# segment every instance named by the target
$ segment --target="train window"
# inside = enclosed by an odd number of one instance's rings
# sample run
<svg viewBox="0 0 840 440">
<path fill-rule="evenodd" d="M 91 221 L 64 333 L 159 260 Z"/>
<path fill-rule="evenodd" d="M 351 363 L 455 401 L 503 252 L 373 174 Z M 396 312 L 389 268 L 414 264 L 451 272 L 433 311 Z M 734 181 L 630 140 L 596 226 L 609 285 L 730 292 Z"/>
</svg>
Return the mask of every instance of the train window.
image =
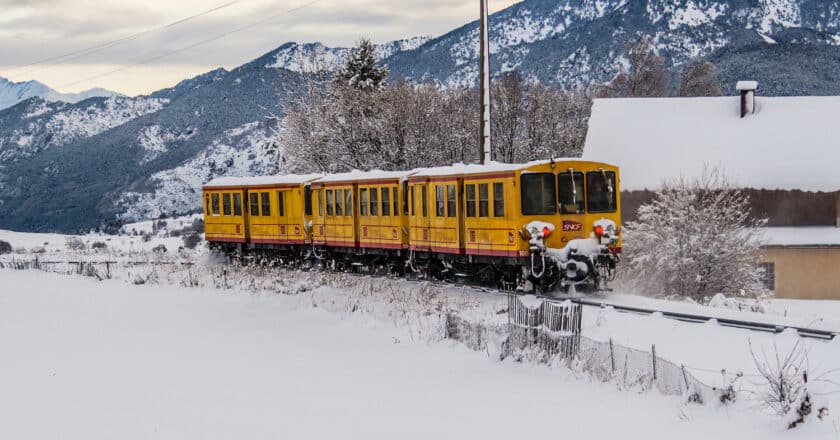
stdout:
<svg viewBox="0 0 840 440">
<path fill-rule="evenodd" d="M 360 216 L 368 216 L 368 189 L 360 189 Z"/>
<path fill-rule="evenodd" d="M 308 185 L 304 187 L 304 207 L 305 215 L 310 216 L 312 215 L 312 198 L 311 189 Z"/>
<path fill-rule="evenodd" d="M 345 192 L 345 216 L 352 216 L 353 214 L 353 198 L 352 191 L 351 189 L 347 189 L 343 192 Z"/>
<path fill-rule="evenodd" d="M 556 213 L 556 197 L 555 178 L 553 173 L 526 173 L 521 175 L 521 191 L 522 215 L 550 215 Z"/>
<path fill-rule="evenodd" d="M 408 182 L 403 180 L 402 184 L 403 208 L 403 214 L 407 216 L 409 215 L 409 203 L 408 186 Z M 412 199 L 412 204 L 413 202 L 413 198 Z M 412 195 L 413 196 L 413 192 Z"/>
<path fill-rule="evenodd" d="M 616 197 L 615 172 L 599 170 L 601 171 L 588 172 L 586 177 L 587 195 L 587 203 L 589 212 L 594 213 L 616 212 L 617 208 Z"/>
<path fill-rule="evenodd" d="M 327 216 L 333 216 L 334 212 L 333 208 L 334 206 L 334 194 L 333 190 L 326 190 L 326 212 Z"/>
<path fill-rule="evenodd" d="M 234 193 L 233 196 L 233 215 L 236 216 L 242 216 L 242 197 L 241 193 Z"/>
<path fill-rule="evenodd" d="M 316 190 L 316 191 L 318 210 L 318 215 L 319 217 L 323 217 L 324 213 L 323 209 L 323 190 L 321 189 Z"/>
<path fill-rule="evenodd" d="M 479 217 L 485 218 L 489 216 L 489 189 L 488 184 L 479 184 Z"/>
<path fill-rule="evenodd" d="M 436 216 L 441 217 L 445 217 L 445 187 L 437 184 L 436 189 Z"/>
<path fill-rule="evenodd" d="M 212 194 L 212 214 L 216 216 L 220 216 L 220 211 L 219 194 Z"/>
<path fill-rule="evenodd" d="M 447 217 L 456 217 L 456 209 L 457 205 L 456 200 L 456 192 L 455 185 L 447 185 Z"/>
<path fill-rule="evenodd" d="M 261 200 L 262 216 L 271 216 L 270 193 L 268 192 L 262 192 L 260 195 Z"/>
<path fill-rule="evenodd" d="M 340 217 L 344 215 L 344 189 L 336 189 L 335 192 L 335 216 Z"/>
<path fill-rule="evenodd" d="M 371 216 L 379 216 L 378 195 L 378 188 L 370 188 L 370 212 Z"/>
<path fill-rule="evenodd" d="M 283 217 L 285 216 L 285 195 L 283 191 L 278 191 L 278 216 Z"/>
<path fill-rule="evenodd" d="M 253 217 L 259 216 L 259 197 L 258 193 L 251 193 L 249 194 L 250 202 L 250 215 Z"/>
<path fill-rule="evenodd" d="M 381 188 L 381 198 L 382 210 L 381 212 L 383 216 L 390 216 L 390 209 L 391 205 L 390 200 L 390 188 Z"/>
<path fill-rule="evenodd" d="M 561 214 L 579 214 L 584 212 L 584 176 L 582 172 L 572 172 L 558 173 L 558 197 Z"/>
<path fill-rule="evenodd" d="M 494 213 L 494 217 L 505 217 L 504 194 L 504 184 L 501 182 L 497 182 L 493 184 Z"/>
<path fill-rule="evenodd" d="M 413 185 L 410 188 L 410 204 L 411 208 L 410 215 L 412 216 L 416 216 L 416 199 L 415 195 L 416 191 L 416 187 L 417 186 Z"/>
<path fill-rule="evenodd" d="M 466 217 L 471 218 L 476 216 L 476 200 L 475 185 L 469 184 L 471 185 L 465 185 L 466 199 Z"/>
<path fill-rule="evenodd" d="M 205 194 L 205 213 L 207 216 L 211 215 L 211 207 L 210 196 L 209 194 Z"/>
<path fill-rule="evenodd" d="M 428 203 L 427 188 L 425 185 L 421 186 L 421 192 L 422 212 L 422 216 L 427 218 L 428 214 Z"/>
<path fill-rule="evenodd" d="M 231 214 L 231 195 L 228 193 L 224 193 L 223 196 L 223 215 L 228 216 L 232 215 Z"/>
<path fill-rule="evenodd" d="M 399 204 L 398 187 L 393 187 L 392 189 L 393 211 L 393 215 L 395 216 L 399 216 Z"/>
</svg>

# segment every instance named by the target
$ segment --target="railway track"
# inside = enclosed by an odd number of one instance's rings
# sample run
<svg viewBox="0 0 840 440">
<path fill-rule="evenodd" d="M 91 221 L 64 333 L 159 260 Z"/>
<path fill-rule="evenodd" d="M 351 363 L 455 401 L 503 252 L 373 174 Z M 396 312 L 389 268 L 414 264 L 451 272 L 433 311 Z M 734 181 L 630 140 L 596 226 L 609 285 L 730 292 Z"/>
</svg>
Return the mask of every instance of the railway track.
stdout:
<svg viewBox="0 0 840 440">
<path fill-rule="evenodd" d="M 611 309 L 619 312 L 647 316 L 658 314 L 665 318 L 688 323 L 703 324 L 714 320 L 721 326 L 759 332 L 779 334 L 788 329 L 794 329 L 802 338 L 830 341 L 839 336 L 840 332 L 801 327 L 710 316 L 636 307 L 597 301 L 579 297 L 561 298 L 551 296 L 539 295 L 540 299 L 551 302 L 559 303 L 570 301 L 586 307 L 602 309 Z M 106 266 L 109 270 L 111 265 L 126 264 L 131 266 L 150 265 L 172 265 L 193 266 L 193 262 L 168 262 L 134 261 L 123 262 L 111 261 L 94 261 L 90 262 L 78 261 L 39 261 L 35 265 L 74 264 L 80 266 L 86 264 Z M 511 293 L 487 287 L 467 284 L 458 284 L 439 281 L 424 281 L 436 286 L 451 288 L 467 288 L 476 293 L 488 293 L 498 295 L 510 295 Z M 351 276 L 366 277 L 371 277 L 371 274 L 344 273 Z M 14 265 L 0 263 L 0 268 L 7 267 L 14 268 Z"/>
</svg>

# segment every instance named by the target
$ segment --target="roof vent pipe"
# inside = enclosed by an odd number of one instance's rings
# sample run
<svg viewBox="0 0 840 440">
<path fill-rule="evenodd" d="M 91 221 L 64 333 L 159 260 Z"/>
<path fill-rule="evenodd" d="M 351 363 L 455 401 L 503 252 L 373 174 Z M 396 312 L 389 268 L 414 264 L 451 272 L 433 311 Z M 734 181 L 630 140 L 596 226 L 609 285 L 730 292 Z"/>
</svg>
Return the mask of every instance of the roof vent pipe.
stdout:
<svg viewBox="0 0 840 440">
<path fill-rule="evenodd" d="M 739 81 L 736 85 L 736 89 L 740 95 L 740 117 L 743 118 L 749 114 L 755 114 L 755 94 L 758 89 L 758 81 Z"/>
</svg>

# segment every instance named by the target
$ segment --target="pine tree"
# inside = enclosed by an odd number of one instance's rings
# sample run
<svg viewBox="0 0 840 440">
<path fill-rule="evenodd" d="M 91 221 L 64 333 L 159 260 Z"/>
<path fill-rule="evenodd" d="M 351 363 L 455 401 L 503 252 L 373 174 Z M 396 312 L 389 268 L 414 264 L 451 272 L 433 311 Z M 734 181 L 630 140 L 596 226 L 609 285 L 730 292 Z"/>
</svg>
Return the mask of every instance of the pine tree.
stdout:
<svg viewBox="0 0 840 440">
<path fill-rule="evenodd" d="M 355 47 L 348 52 L 345 65 L 337 74 L 336 80 L 342 84 L 361 90 L 378 90 L 383 86 L 388 75 L 389 70 L 387 66 L 379 66 L 375 48 L 369 39 L 361 39 Z"/>
</svg>

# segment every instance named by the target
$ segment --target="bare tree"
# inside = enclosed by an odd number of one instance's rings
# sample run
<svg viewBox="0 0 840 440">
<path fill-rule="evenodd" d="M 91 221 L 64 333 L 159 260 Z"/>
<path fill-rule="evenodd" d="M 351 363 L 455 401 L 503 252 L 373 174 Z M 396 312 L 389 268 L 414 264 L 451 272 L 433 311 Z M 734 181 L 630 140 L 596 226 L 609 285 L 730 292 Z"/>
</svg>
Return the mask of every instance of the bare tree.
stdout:
<svg viewBox="0 0 840 440">
<path fill-rule="evenodd" d="M 525 90 L 522 78 L 517 72 L 509 72 L 504 75 L 494 84 L 492 98 L 492 121 L 494 161 L 510 163 L 514 161 L 515 154 L 519 147 L 519 143 L 522 139 L 522 130 L 524 126 L 523 112 Z"/>
<path fill-rule="evenodd" d="M 687 298 L 700 302 L 706 302 L 717 293 L 751 296 L 761 296 L 767 293 L 761 282 L 759 229 L 766 221 L 752 219 L 749 215 L 749 197 L 742 191 L 736 188 L 719 168 L 707 168 L 700 177 L 693 180 L 681 179 L 665 183 L 654 195 L 654 200 L 638 209 L 638 221 L 625 225 L 625 247 L 628 251 L 626 272 L 630 278 L 630 282 L 646 292 L 672 297 Z"/>
<path fill-rule="evenodd" d="M 716 66 L 712 63 L 701 59 L 695 59 L 688 62 L 682 69 L 679 96 L 686 97 L 719 96 L 723 94 L 721 86 L 717 76 L 718 70 Z"/>
<path fill-rule="evenodd" d="M 649 36 L 642 36 L 637 40 L 631 42 L 626 46 L 624 55 L 628 63 L 627 67 L 622 66 L 619 72 L 610 83 L 600 86 L 598 90 L 598 97 L 658 97 L 667 95 L 668 77 L 668 71 L 664 58 L 656 54 Z"/>
</svg>

